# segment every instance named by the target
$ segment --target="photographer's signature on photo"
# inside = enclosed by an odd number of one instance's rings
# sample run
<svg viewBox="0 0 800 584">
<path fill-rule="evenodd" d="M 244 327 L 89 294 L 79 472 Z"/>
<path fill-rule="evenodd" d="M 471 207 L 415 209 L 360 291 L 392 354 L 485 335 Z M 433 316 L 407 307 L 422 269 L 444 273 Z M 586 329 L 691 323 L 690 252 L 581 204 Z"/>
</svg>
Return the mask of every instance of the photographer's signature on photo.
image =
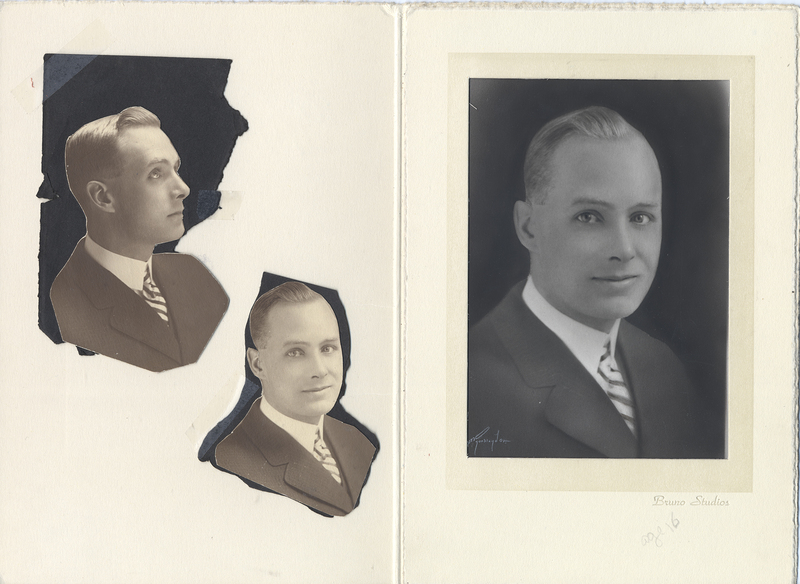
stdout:
<svg viewBox="0 0 800 584">
<path fill-rule="evenodd" d="M 479 433 L 475 436 L 469 439 L 467 445 L 468 447 L 474 444 L 474 450 L 473 454 L 477 454 L 478 444 L 490 444 L 490 451 L 494 451 L 495 444 L 501 444 L 510 443 L 511 441 L 506 439 L 500 438 L 500 432 L 498 429 L 494 434 L 486 436 L 490 431 L 490 427 L 486 427 Z"/>
</svg>

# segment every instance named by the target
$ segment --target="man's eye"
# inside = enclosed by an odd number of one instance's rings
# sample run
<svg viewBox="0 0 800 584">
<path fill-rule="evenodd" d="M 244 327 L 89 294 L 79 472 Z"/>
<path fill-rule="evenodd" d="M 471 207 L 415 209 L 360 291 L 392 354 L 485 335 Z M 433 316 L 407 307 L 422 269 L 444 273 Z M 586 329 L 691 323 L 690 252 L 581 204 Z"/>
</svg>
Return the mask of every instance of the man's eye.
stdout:
<svg viewBox="0 0 800 584">
<path fill-rule="evenodd" d="M 327 345 L 322 347 L 321 352 L 324 353 L 332 353 L 338 350 L 338 347 L 337 347 L 333 345 Z"/>
<path fill-rule="evenodd" d="M 643 213 L 637 213 L 631 216 L 631 222 L 641 225 L 645 225 L 653 221 L 653 218 L 649 214 Z"/>
<path fill-rule="evenodd" d="M 155 179 L 159 179 L 162 175 L 161 170 L 159 169 L 155 169 L 150 173 L 149 177 Z"/>
<path fill-rule="evenodd" d="M 304 355 L 304 352 L 300 349 L 293 349 L 287 352 L 287 356 L 292 357 L 300 357 Z"/>
<path fill-rule="evenodd" d="M 583 212 L 576 217 L 576 220 L 583 223 L 598 223 L 601 219 L 597 214 L 593 212 Z"/>
</svg>

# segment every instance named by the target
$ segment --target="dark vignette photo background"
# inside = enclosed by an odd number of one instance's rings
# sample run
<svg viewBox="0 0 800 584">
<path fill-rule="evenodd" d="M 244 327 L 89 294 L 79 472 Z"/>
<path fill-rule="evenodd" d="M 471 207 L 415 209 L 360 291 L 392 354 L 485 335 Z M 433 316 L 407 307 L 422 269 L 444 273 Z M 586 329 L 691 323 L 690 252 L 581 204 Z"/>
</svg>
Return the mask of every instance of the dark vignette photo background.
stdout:
<svg viewBox="0 0 800 584">
<path fill-rule="evenodd" d="M 469 97 L 469 324 L 475 324 L 497 304 L 514 284 L 527 277 L 529 256 L 516 237 L 512 215 L 514 202 L 524 198 L 522 165 L 527 147 L 534 134 L 548 121 L 563 114 L 594 104 L 614 109 L 643 134 L 655 151 L 662 172 L 664 225 L 660 262 L 655 280 L 641 307 L 627 320 L 671 347 L 687 367 L 706 412 L 708 457 L 725 457 L 727 389 L 729 174 L 729 84 L 724 81 L 470 79 Z"/>
<path fill-rule="evenodd" d="M 85 217 L 69 189 L 64 164 L 64 150 L 67 138 L 87 122 L 117 113 L 129 106 L 143 106 L 160 118 L 162 129 L 171 140 L 182 161 L 181 176 L 192 191 L 184 201 L 184 224 L 187 231 L 214 213 L 220 203 L 220 194 L 217 190 L 237 139 L 248 130 L 247 120 L 227 103 L 224 92 L 232 62 L 226 59 L 210 59 L 60 54 L 46 54 L 44 61 L 42 152 L 43 181 L 36 196 L 47 201 L 41 207 L 39 269 L 39 327 L 54 343 L 62 342 L 49 294 L 52 283 L 69 258 L 76 244 L 85 233 Z M 155 253 L 175 251 L 177 240 L 156 246 Z"/>
</svg>

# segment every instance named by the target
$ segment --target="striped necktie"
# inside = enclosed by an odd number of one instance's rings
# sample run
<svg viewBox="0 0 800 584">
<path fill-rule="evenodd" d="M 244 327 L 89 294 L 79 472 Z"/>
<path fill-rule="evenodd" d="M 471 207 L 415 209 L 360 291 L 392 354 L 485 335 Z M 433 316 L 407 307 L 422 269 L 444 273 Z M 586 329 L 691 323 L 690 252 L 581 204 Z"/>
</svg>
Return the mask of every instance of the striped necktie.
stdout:
<svg viewBox="0 0 800 584">
<path fill-rule="evenodd" d="M 320 429 L 318 427 L 314 445 L 314 456 L 325 468 L 340 485 L 342 481 L 338 467 L 335 460 L 328 449 L 322 437 Z"/>
<path fill-rule="evenodd" d="M 147 302 L 156 312 L 161 319 L 169 324 L 166 301 L 152 278 L 149 262 L 146 266 L 142 293 L 143 297 Z"/>
<path fill-rule="evenodd" d="M 604 390 L 622 417 L 634 436 L 637 436 L 634 402 L 631 394 L 625 383 L 625 382 L 611 353 L 610 343 L 610 339 L 606 341 L 604 354 L 601 358 L 598 368 L 598 372 L 604 382 L 602 386 Z"/>
</svg>

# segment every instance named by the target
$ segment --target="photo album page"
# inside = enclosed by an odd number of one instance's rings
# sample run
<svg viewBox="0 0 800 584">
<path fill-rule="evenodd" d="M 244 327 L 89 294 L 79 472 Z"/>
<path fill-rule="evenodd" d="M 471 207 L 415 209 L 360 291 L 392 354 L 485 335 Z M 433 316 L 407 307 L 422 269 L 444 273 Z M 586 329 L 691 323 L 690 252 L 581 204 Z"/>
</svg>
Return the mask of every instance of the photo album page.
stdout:
<svg viewBox="0 0 800 584">
<path fill-rule="evenodd" d="M 0 6 L 0 428 L 0 584 L 277 583 L 381 584 L 794 582 L 797 577 L 797 135 L 797 8 L 791 7 L 529 4 L 182 3 L 5 3 Z"/>
</svg>

